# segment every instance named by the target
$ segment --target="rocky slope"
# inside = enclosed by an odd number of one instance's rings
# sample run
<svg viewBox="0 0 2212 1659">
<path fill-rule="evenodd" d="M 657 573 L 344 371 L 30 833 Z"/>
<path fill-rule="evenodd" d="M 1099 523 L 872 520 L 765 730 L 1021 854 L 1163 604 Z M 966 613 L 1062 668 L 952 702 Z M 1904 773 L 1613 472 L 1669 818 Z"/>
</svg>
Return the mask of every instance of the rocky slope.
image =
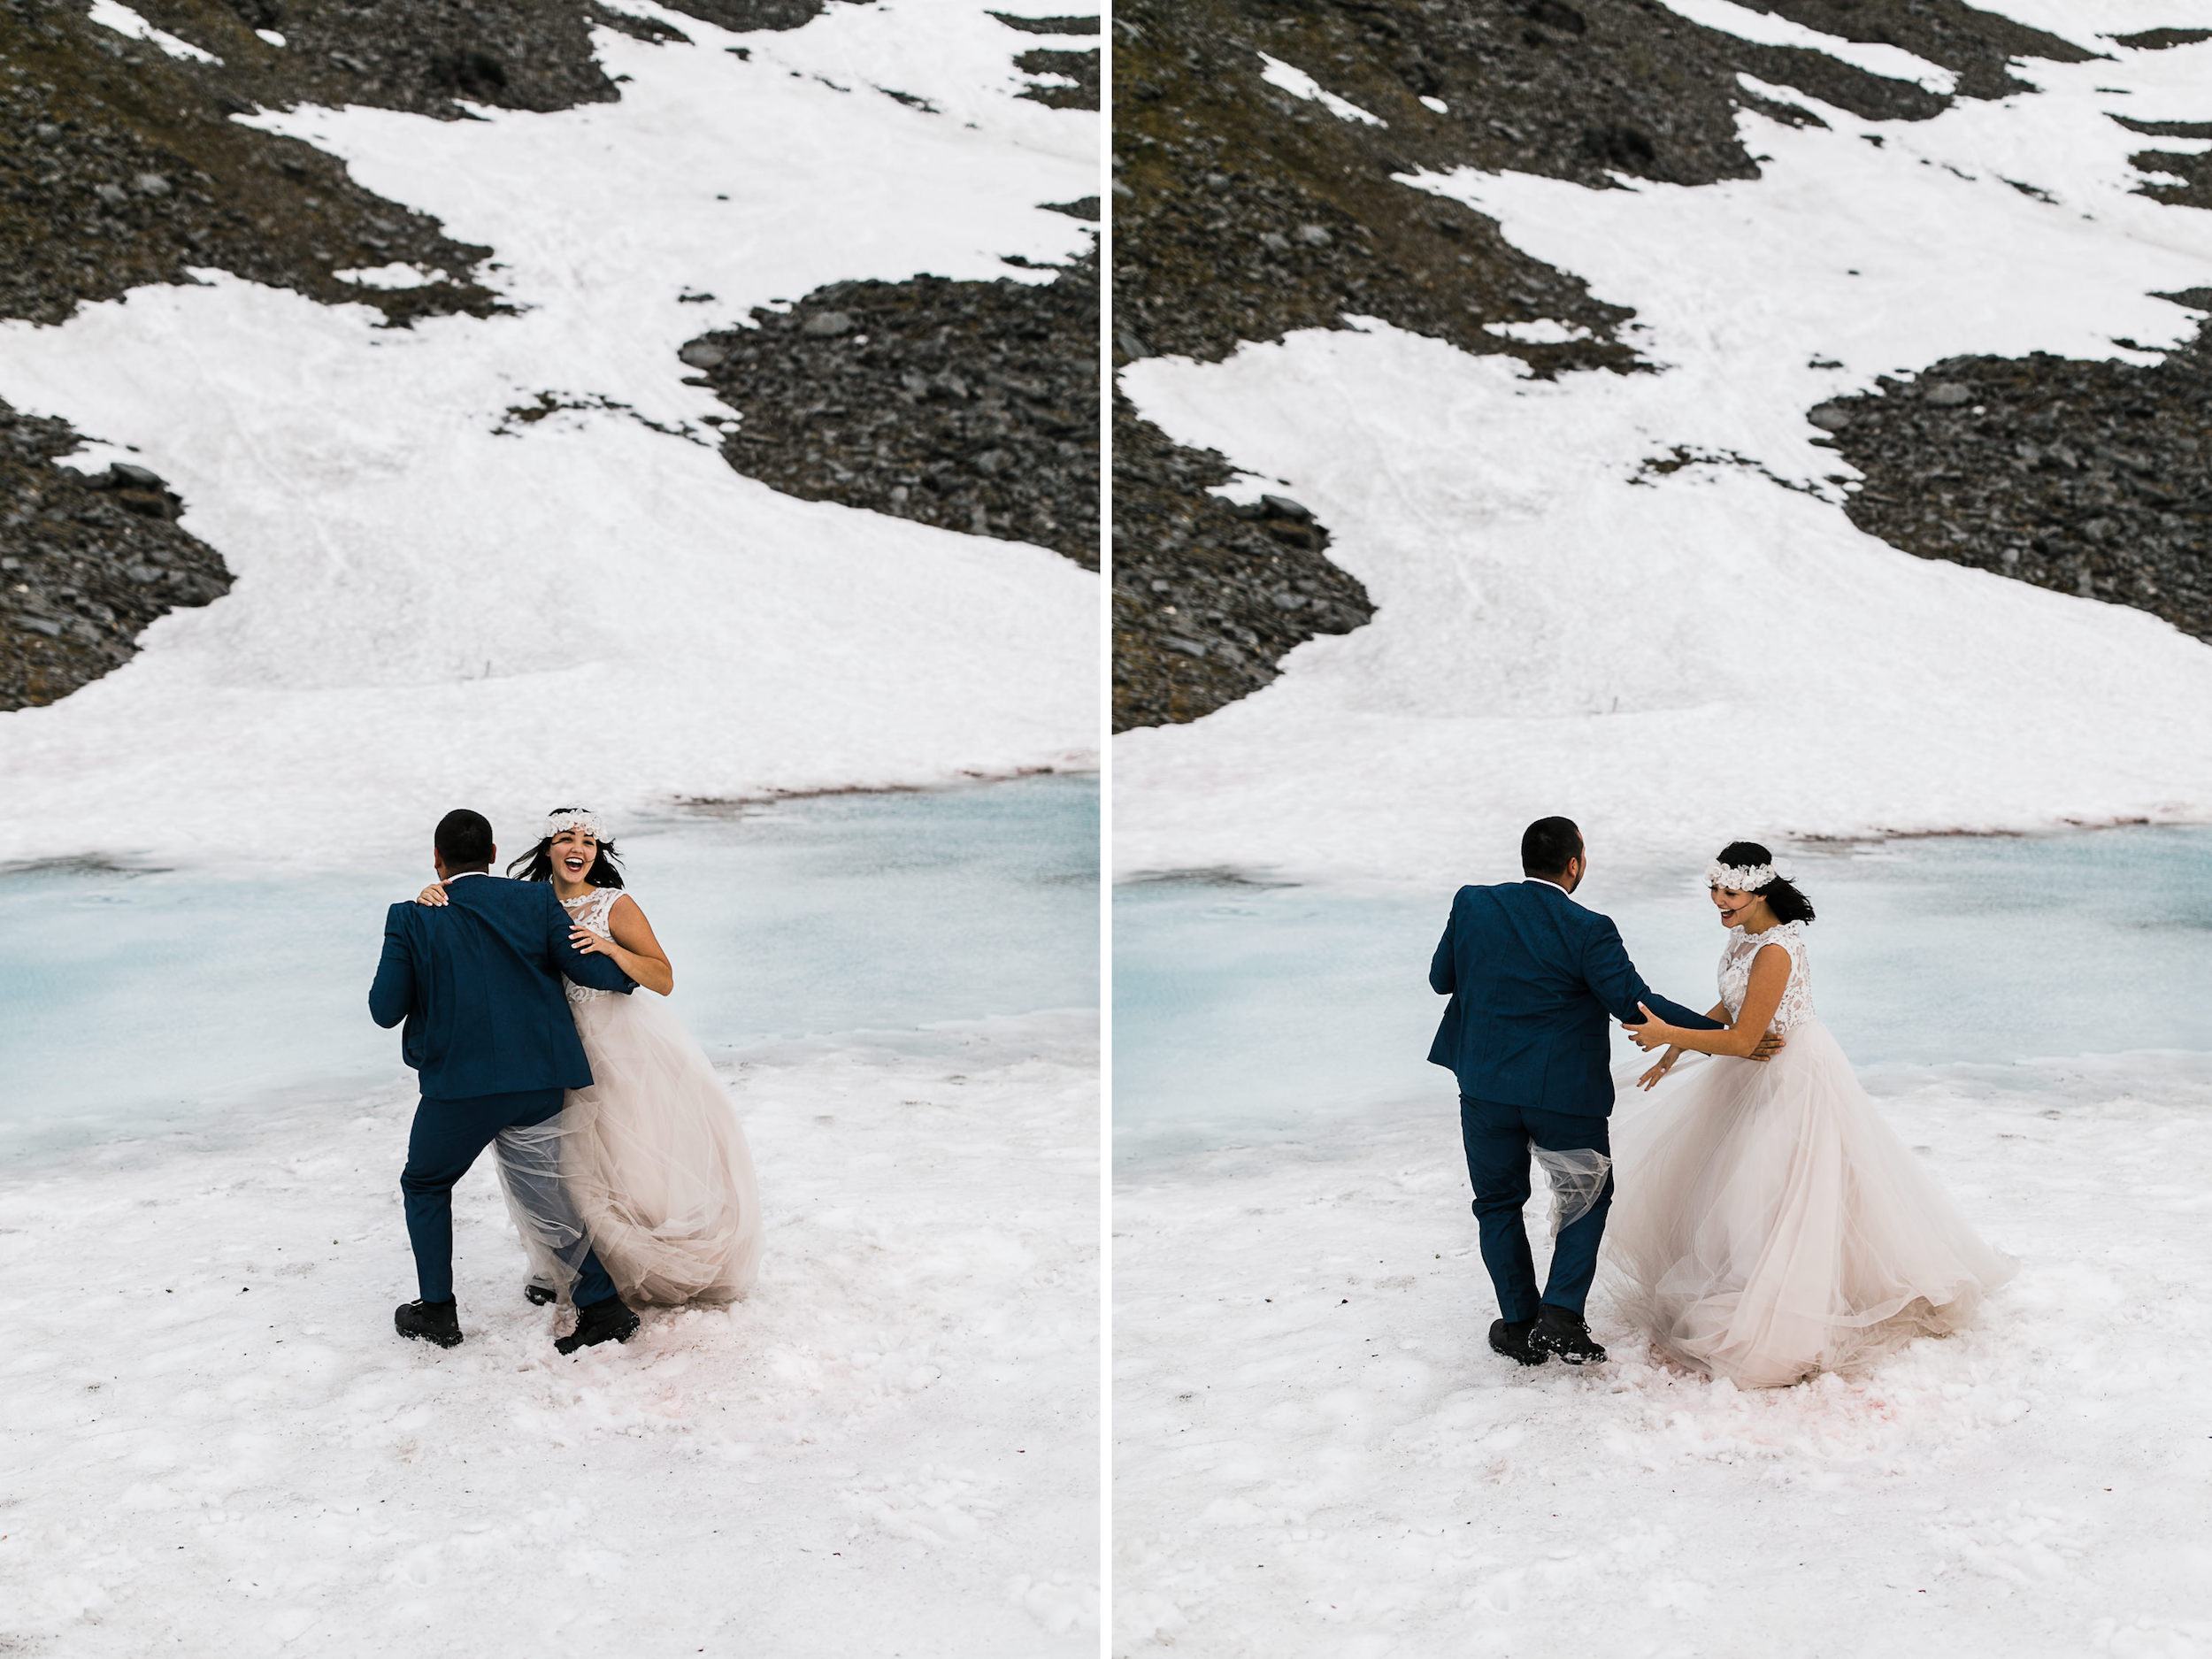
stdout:
<svg viewBox="0 0 2212 1659">
<path fill-rule="evenodd" d="M 2039 353 L 2027 358 L 1960 357 L 1936 364 L 1909 381 L 1883 378 L 1881 395 L 1833 400 L 1811 413 L 1842 456 L 1867 475 L 1847 510 L 1859 527 L 1909 553 L 1975 566 L 2045 587 L 2145 609 L 2212 643 L 2212 342 L 2201 328 L 2194 341 L 2150 368 L 2119 361 L 2080 362 Z M 2212 311 L 2212 291 L 2195 290 L 2177 298 Z"/>
<path fill-rule="evenodd" d="M 136 634 L 172 607 L 202 605 L 228 591 L 232 580 L 219 555 L 175 525 L 182 503 L 152 472 L 125 462 L 89 473 L 53 462 L 79 448 L 79 438 L 64 422 L 23 416 L 0 403 L 0 710 L 47 703 L 129 659 Z"/>
<path fill-rule="evenodd" d="M 583 0 L 146 0 L 95 23 L 84 0 L 0 0 L 0 317 L 50 325 L 147 283 L 188 283 L 210 268 L 330 303 L 366 303 L 399 327 L 424 316 L 501 310 L 479 276 L 494 250 L 453 241 L 434 219 L 361 188 L 335 157 L 234 119 L 259 108 L 366 104 L 440 119 L 472 119 L 471 106 L 549 111 L 620 96 L 592 54 L 592 28 L 605 26 L 649 41 L 684 41 L 680 29 Z M 74 436 L 47 422 L 10 459 L 26 465 L 0 542 L 14 579 L 0 587 L 0 710 L 55 700 L 131 656 L 136 634 L 169 605 L 207 603 L 229 585 L 219 554 L 171 528 L 191 581 L 135 582 L 118 570 L 98 577 L 82 561 L 108 556 L 144 563 L 122 542 L 89 539 L 59 557 L 50 526 L 86 487 L 50 458 L 75 448 Z M 1078 316 L 1096 277 L 1073 272 L 1027 300 L 956 299 L 939 320 L 952 363 L 979 365 L 978 404 L 1005 396 L 1079 418 L 1084 396 L 1095 410 L 1095 306 Z M 1082 431 L 1091 484 L 1083 496 L 1083 460 L 1047 444 L 1054 465 L 1039 476 L 973 491 L 993 533 L 1071 543 L 1096 517 L 1095 417 Z M 1008 61 L 1033 78 L 1032 94 L 1057 106 L 1096 107 L 1097 54 L 1033 44 L 1044 35 L 1095 33 L 1096 19 L 1018 19 L 1008 31 Z M 731 30 L 795 29 L 845 0 L 686 0 L 675 9 Z M 869 426 L 874 440 L 907 415 L 934 435 L 899 440 L 934 459 L 945 425 L 894 380 Z M 410 287 L 368 286 L 349 275 L 398 264 L 427 279 Z M 1044 373 L 1053 384 L 1036 397 L 983 383 L 1002 371 L 1025 387 Z M 796 494 L 835 494 L 836 479 L 807 478 L 803 465 L 787 475 Z M 811 418 L 762 410 L 756 398 L 754 433 Z M 972 529 L 977 504 L 957 492 L 952 518 L 914 513 Z M 1016 419 L 1026 462 L 1048 417 Z M 884 509 L 895 479 L 863 504 Z M 1095 529 L 1079 556 L 1094 562 Z M 964 423 L 979 434 L 996 415 Z"/>
<path fill-rule="evenodd" d="M 1239 344 L 1369 315 L 1474 352 L 1512 352 L 1543 376 L 1574 368 L 1635 372 L 1641 366 L 1617 334 L 1627 313 L 1592 300 L 1580 280 L 1519 254 L 1482 215 L 1390 182 L 1394 173 L 1463 166 L 1536 173 L 1605 188 L 1612 173 L 1688 185 L 1756 175 L 1757 162 L 1737 140 L 1733 113 L 1748 104 L 1793 125 L 1817 120 L 1809 110 L 1745 88 L 1740 73 L 1871 118 L 1926 119 L 1955 96 L 1993 98 L 2023 89 L 2006 65 L 2013 57 L 2080 60 L 2078 47 L 1949 0 L 1795 0 L 1755 6 L 1837 35 L 1902 47 L 1956 73 L 1954 96 L 1871 74 L 1816 51 L 1754 44 L 1688 22 L 1654 1 L 1321 0 L 1295 8 L 1254 0 L 1128 0 L 1117 12 L 1115 336 L 1117 363 L 1159 353 L 1218 361 Z M 1297 572 L 1330 602 L 1286 611 L 1276 602 L 1280 543 L 1239 534 L 1226 504 L 1202 493 L 1221 462 L 1181 452 L 1132 414 L 1117 423 L 1115 546 L 1116 726 L 1194 718 L 1267 682 L 1287 641 L 1358 626 L 1365 596 L 1309 548 Z M 1350 118 L 1263 78 L 1264 55 L 1302 70 L 1372 120 Z M 1526 345 L 1489 330 L 1551 318 L 1588 336 L 1556 345 Z"/>
</svg>

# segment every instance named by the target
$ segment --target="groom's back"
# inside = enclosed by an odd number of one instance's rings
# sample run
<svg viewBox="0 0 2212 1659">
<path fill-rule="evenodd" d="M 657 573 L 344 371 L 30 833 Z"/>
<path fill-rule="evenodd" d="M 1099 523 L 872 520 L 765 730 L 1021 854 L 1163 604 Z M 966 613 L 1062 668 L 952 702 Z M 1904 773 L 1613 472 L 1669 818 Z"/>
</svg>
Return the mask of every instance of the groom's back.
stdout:
<svg viewBox="0 0 2212 1659">
<path fill-rule="evenodd" d="M 590 1071 L 573 1024 L 556 952 L 569 922 L 549 886 L 480 874 L 450 880 L 446 906 L 393 905 L 387 919 L 385 963 L 372 996 L 372 1008 L 381 1025 L 405 1018 L 404 1056 L 420 1071 L 423 1094 L 442 1098 L 465 1098 L 541 1088 L 589 1087 Z M 394 961 L 396 951 L 406 958 L 403 971 Z"/>
<path fill-rule="evenodd" d="M 1453 997 L 1428 1057 L 1455 1071 L 1464 1094 L 1504 1103 L 1562 1111 L 1603 1114 L 1611 1105 L 1607 1010 L 1591 987 L 1586 966 L 1593 931 L 1610 932 L 1610 924 L 1547 883 L 1525 882 L 1461 888 L 1432 969 L 1432 985 Z"/>
</svg>

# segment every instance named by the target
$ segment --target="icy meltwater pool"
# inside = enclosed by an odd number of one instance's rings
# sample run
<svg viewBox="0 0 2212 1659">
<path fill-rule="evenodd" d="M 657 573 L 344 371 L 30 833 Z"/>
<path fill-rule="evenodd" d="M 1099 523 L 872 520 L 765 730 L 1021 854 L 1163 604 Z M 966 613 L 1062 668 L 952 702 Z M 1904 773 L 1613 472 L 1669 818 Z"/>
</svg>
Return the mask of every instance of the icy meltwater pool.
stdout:
<svg viewBox="0 0 2212 1659">
<path fill-rule="evenodd" d="M 775 1040 L 860 1032 L 910 1034 L 934 1024 L 1095 1004 L 1098 994 L 1097 797 L 1094 778 L 1044 777 L 954 790 L 810 798 L 716 817 L 695 815 L 635 823 L 618 838 L 628 882 L 677 966 L 676 1009 L 712 1054 Z M 227 1113 L 402 1081 L 397 1034 L 375 1028 L 365 1009 L 387 904 L 420 890 L 426 870 L 243 879 L 173 872 L 48 866 L 0 875 L 0 1152 L 32 1151 L 216 1120 Z"/>
<path fill-rule="evenodd" d="M 1811 933 L 1814 993 L 1820 1013 L 1863 1071 L 1954 1062 L 1998 1063 L 2138 1050 L 2212 1050 L 2212 829 L 2125 828 L 2048 837 L 1931 839 L 1797 852 L 1794 873 L 1820 913 Z M 1452 1079 L 1425 1057 L 1444 1002 L 1427 989 L 1425 971 L 1448 912 L 1451 889 L 1379 895 L 1192 878 L 1126 883 L 1114 894 L 1116 1158 L 1124 1167 L 1207 1148 L 1304 1134 L 1336 1118 L 1452 1109 Z M 1694 1008 L 1711 1006 L 1722 932 L 1695 873 L 1623 875 L 1597 865 L 1579 896 L 1614 918 L 1648 983 Z M 1617 1033 L 1617 1075 L 1635 1052 Z"/>
</svg>

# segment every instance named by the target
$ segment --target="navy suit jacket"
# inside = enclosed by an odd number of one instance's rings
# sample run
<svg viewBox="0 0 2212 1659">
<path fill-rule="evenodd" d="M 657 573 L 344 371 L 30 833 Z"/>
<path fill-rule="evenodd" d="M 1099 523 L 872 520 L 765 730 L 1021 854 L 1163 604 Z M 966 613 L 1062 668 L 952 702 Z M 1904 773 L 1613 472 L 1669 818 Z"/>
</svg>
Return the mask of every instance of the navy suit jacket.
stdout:
<svg viewBox="0 0 2212 1659">
<path fill-rule="evenodd" d="M 588 1088 L 593 1079 L 565 995 L 563 976 L 588 987 L 627 994 L 635 984 L 605 955 L 579 953 L 568 941 L 573 923 L 549 884 L 479 875 L 449 880 L 444 908 L 404 902 L 388 909 L 381 957 L 368 1000 L 377 1025 L 388 1028 L 404 1020 L 402 1053 L 417 1071 L 425 1097 L 457 1099 L 549 1088 Z"/>
<path fill-rule="evenodd" d="M 1610 918 L 1584 908 L 1555 885 L 1529 881 L 1460 888 L 1429 972 L 1432 987 L 1451 997 L 1428 1058 L 1455 1071 L 1461 1094 L 1481 1100 L 1572 1116 L 1609 1117 L 1614 1102 L 1607 1017 L 1640 1022 L 1640 1002 L 1673 1025 L 1697 1030 L 1720 1029 L 1718 1023 L 1654 994 L 1638 974 Z"/>
</svg>

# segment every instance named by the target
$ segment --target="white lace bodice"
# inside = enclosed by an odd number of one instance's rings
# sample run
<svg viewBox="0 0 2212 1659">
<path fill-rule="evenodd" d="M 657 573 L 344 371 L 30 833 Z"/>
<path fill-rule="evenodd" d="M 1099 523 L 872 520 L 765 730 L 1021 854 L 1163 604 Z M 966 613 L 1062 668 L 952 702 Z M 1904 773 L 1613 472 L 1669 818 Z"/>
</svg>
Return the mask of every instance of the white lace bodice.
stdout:
<svg viewBox="0 0 2212 1659">
<path fill-rule="evenodd" d="M 1747 995 L 1752 965 L 1759 949 L 1769 944 L 1781 945 L 1790 956 L 1791 973 L 1770 1026 L 1775 1033 L 1786 1034 L 1796 1025 L 1814 1016 L 1804 924 L 1795 922 L 1781 924 L 1755 935 L 1731 928 L 1719 964 L 1718 981 L 1721 1000 L 1732 1021 L 1740 1016 Z"/>
<path fill-rule="evenodd" d="M 575 899 L 561 902 L 575 923 L 604 938 L 611 939 L 610 914 L 614 904 L 622 895 L 622 889 L 610 887 L 595 888 Z M 616 994 L 570 982 L 565 983 L 566 996 L 572 1003 L 584 1002 Z"/>
</svg>

